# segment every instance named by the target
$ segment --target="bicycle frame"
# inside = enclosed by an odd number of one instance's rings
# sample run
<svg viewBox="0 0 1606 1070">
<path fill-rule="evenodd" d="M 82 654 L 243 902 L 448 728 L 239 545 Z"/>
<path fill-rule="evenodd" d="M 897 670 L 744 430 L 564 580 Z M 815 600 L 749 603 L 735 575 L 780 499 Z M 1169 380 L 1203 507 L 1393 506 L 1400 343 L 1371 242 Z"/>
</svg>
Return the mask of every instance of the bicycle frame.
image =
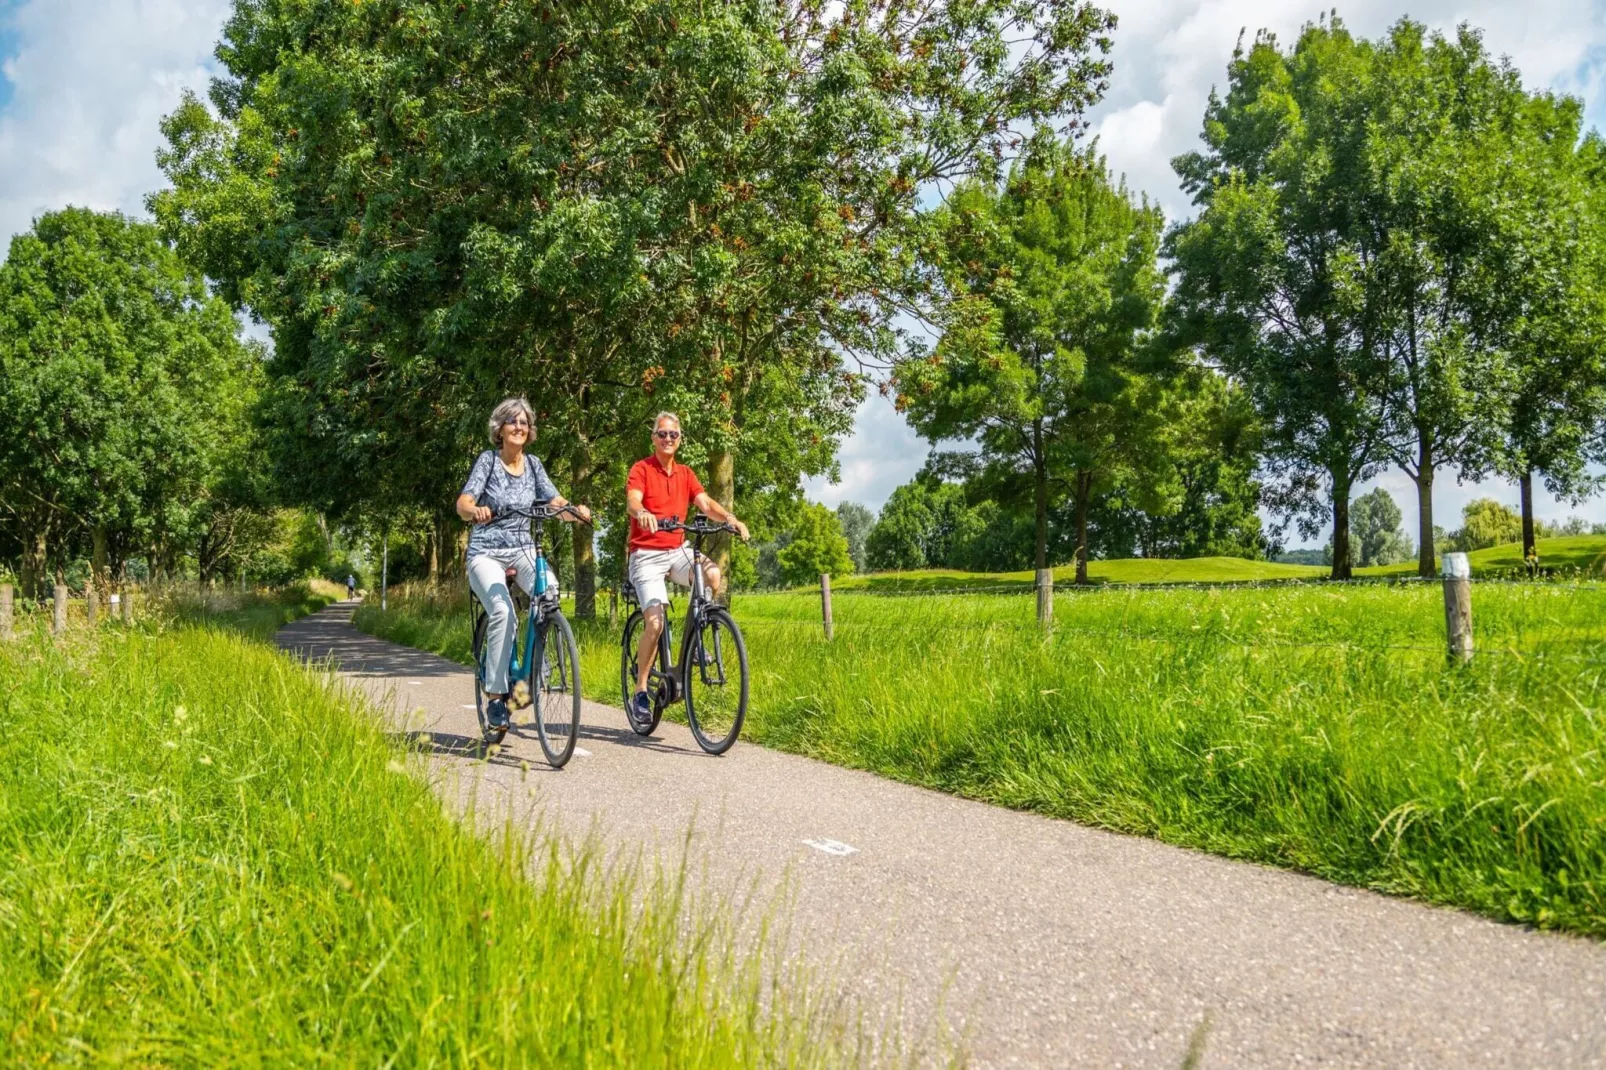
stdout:
<svg viewBox="0 0 1606 1070">
<path fill-rule="evenodd" d="M 521 680 L 531 685 L 535 667 L 541 663 L 544 652 L 537 649 L 540 637 L 540 625 L 544 622 L 547 611 L 547 560 L 544 553 L 544 523 L 547 517 L 532 517 L 534 528 L 534 584 L 535 590 L 530 593 L 530 604 L 523 623 L 523 641 L 513 643 L 509 653 L 509 685 Z M 473 600 L 476 615 L 483 615 L 485 610 L 476 596 Z M 517 589 L 508 591 L 517 606 Z"/>
<path fill-rule="evenodd" d="M 666 707 L 680 702 L 684 696 L 684 674 L 694 638 L 699 632 L 704 609 L 710 601 L 701 560 L 701 545 L 706 533 L 693 533 L 693 562 L 689 600 L 678 661 L 671 659 L 673 622 L 669 612 L 670 607 L 665 604 L 663 624 L 659 634 L 656 664 L 649 670 L 649 683 L 655 676 L 665 683 L 662 705 Z M 707 665 L 703 665 L 705 682 L 724 684 L 725 676 L 717 648 L 712 654 L 719 669 L 719 679 L 713 682 L 707 678 Z"/>
</svg>

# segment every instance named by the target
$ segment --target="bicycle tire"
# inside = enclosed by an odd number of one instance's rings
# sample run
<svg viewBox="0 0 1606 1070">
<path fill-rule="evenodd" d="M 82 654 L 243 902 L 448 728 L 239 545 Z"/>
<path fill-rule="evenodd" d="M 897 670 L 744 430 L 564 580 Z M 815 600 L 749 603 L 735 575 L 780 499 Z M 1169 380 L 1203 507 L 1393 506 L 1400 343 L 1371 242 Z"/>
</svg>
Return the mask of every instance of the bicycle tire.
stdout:
<svg viewBox="0 0 1606 1070">
<path fill-rule="evenodd" d="M 734 620 L 723 607 L 711 606 L 703 612 L 696 629 L 687 629 L 681 663 L 684 697 L 688 723 L 699 746 L 709 754 L 722 755 L 736 742 L 745 718 L 749 697 L 748 663 L 744 640 Z M 732 668 L 737 673 L 734 681 L 730 675 Z"/>
<path fill-rule="evenodd" d="M 486 637 L 488 618 L 484 613 L 475 613 L 471 644 L 475 667 L 474 679 L 475 707 L 482 741 L 487 744 L 499 744 L 505 736 L 507 728 L 497 729 L 490 726 L 487 717 L 487 701 L 484 688 Z"/>
<path fill-rule="evenodd" d="M 635 610 L 627 620 L 621 637 L 621 666 L 620 673 L 622 706 L 626 712 L 627 723 L 636 734 L 649 737 L 656 730 L 661 720 L 662 710 L 657 702 L 653 702 L 654 714 L 650 727 L 643 730 L 629 713 L 629 708 L 635 692 L 636 664 L 636 648 L 640 633 L 644 625 L 644 617 L 640 610 Z"/>
<path fill-rule="evenodd" d="M 552 611 L 543 622 L 540 631 L 541 678 L 533 689 L 538 736 L 545 756 L 553 768 L 562 768 L 573 754 L 577 742 L 582 710 L 578 652 L 571 625 L 560 611 Z"/>
</svg>

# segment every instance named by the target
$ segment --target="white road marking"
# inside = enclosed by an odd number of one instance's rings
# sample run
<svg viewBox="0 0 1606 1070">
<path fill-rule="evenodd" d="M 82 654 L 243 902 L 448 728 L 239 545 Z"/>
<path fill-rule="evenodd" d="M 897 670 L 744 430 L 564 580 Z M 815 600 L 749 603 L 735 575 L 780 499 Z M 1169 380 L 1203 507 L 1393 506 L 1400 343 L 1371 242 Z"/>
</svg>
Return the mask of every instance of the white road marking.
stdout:
<svg viewBox="0 0 1606 1070">
<path fill-rule="evenodd" d="M 421 686 L 421 682 L 414 680 L 410 680 L 406 682 L 413 686 Z"/>
<path fill-rule="evenodd" d="M 468 709 L 477 709 L 477 706 L 473 704 L 463 704 L 461 708 Z"/>
<path fill-rule="evenodd" d="M 592 756 L 591 752 L 583 748 L 577 746 L 574 751 L 574 754 L 578 756 L 587 757 Z"/>
<path fill-rule="evenodd" d="M 859 852 L 857 848 L 842 842 L 830 839 L 815 840 L 811 839 L 805 839 L 801 842 L 823 853 L 835 856 L 845 856 Z"/>
</svg>

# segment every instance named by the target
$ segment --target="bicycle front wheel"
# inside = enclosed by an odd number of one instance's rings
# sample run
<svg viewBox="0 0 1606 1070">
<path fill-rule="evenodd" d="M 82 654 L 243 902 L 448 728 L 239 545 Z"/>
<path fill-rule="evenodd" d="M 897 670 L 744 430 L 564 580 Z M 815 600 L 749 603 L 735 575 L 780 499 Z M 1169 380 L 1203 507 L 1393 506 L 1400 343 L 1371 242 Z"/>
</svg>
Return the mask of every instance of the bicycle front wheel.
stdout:
<svg viewBox="0 0 1606 1070">
<path fill-rule="evenodd" d="M 711 606 L 704 613 L 695 631 L 688 632 L 681 666 L 687 716 L 690 728 L 699 745 L 710 754 L 722 754 L 734 744 L 744 721 L 749 697 L 748 660 L 742 635 L 726 609 Z"/>
<path fill-rule="evenodd" d="M 578 737 L 582 703 L 579 675 L 579 657 L 571 626 L 561 612 L 553 611 L 543 623 L 540 630 L 541 660 L 535 698 L 537 727 L 540 743 L 549 763 L 560 769 L 572 756 Z"/>
</svg>

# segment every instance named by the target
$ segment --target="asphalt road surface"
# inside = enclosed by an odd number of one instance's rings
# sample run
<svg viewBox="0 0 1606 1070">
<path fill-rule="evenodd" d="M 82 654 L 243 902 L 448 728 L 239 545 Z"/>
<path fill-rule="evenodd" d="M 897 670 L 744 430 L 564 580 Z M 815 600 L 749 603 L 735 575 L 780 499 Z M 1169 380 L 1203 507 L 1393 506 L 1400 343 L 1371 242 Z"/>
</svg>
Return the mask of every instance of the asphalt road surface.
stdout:
<svg viewBox="0 0 1606 1070">
<path fill-rule="evenodd" d="M 674 861 L 690 850 L 691 869 L 717 894 L 757 888 L 783 896 L 792 942 L 849 1000 L 935 1058 L 942 1050 L 935 1022 L 976 1066 L 1178 1067 L 1200 1037 L 1205 1067 L 1606 1067 L 1606 944 L 1512 926 L 1183 849 L 960 799 L 740 742 L 723 758 L 704 755 L 683 726 L 665 723 L 653 739 L 636 738 L 618 709 L 587 702 L 577 754 L 562 772 L 547 769 L 532 727 L 509 735 L 506 748 L 487 762 L 478 756 L 471 675 L 453 662 L 360 634 L 349 623 L 352 607 L 342 603 L 283 628 L 279 645 L 311 658 L 330 658 L 428 751 L 443 791 L 460 803 L 467 784 L 480 805 L 572 835 Z"/>
</svg>

